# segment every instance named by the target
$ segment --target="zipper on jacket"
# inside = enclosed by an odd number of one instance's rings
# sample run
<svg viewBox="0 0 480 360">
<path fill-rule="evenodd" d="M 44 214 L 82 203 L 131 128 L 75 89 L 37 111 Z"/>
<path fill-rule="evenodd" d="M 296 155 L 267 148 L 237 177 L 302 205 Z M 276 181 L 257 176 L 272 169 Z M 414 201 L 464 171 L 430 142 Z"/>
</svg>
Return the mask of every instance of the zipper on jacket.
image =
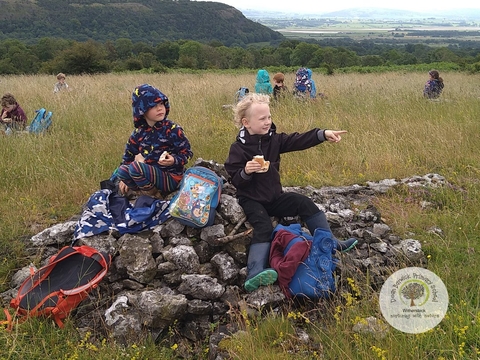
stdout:
<svg viewBox="0 0 480 360">
<path fill-rule="evenodd" d="M 262 150 L 261 147 L 262 140 L 261 142 L 261 137 L 259 137 L 258 144 L 258 151 L 259 151 L 258 155 L 264 155 Z"/>
</svg>

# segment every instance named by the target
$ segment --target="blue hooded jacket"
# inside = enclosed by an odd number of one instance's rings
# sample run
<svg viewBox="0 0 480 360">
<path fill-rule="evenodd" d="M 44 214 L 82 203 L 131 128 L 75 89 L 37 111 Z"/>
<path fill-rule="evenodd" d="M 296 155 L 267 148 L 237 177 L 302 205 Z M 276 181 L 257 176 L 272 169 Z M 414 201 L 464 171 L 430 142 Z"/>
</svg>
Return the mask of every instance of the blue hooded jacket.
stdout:
<svg viewBox="0 0 480 360">
<path fill-rule="evenodd" d="M 132 94 L 132 106 L 134 129 L 127 143 L 123 159 L 122 164 L 128 164 L 134 161 L 136 155 L 140 153 L 145 159 L 145 163 L 154 166 L 162 167 L 164 171 L 167 171 L 173 174 L 182 175 L 185 171 L 184 167 L 193 156 L 189 142 L 184 133 L 183 129 L 178 125 L 167 118 L 170 108 L 168 97 L 159 90 L 148 84 L 143 84 L 135 88 Z M 149 126 L 144 117 L 145 113 L 150 109 L 156 106 L 160 101 L 164 103 L 166 110 L 165 118 L 161 121 L 156 122 L 153 126 Z M 158 162 L 161 155 L 166 150 L 175 160 L 174 164 L 170 166 L 161 166 Z"/>
<path fill-rule="evenodd" d="M 256 79 L 255 90 L 256 93 L 264 94 L 269 95 L 273 93 L 273 88 L 270 82 L 270 79 L 268 71 L 264 69 L 260 69 L 257 73 Z"/>
</svg>

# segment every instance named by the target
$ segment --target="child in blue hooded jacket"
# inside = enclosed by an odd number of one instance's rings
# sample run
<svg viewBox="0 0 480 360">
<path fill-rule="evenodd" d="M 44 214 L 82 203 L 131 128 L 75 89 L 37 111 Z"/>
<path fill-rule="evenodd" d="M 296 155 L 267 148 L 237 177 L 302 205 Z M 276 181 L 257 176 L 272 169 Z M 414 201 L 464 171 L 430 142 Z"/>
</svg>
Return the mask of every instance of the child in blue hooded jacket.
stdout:
<svg viewBox="0 0 480 360">
<path fill-rule="evenodd" d="M 151 195 L 159 193 L 167 194 L 176 190 L 183 176 L 186 165 L 193 155 L 190 144 L 181 127 L 167 118 L 170 110 L 168 97 L 156 88 L 148 84 L 143 84 L 135 88 L 132 94 L 132 105 L 134 129 L 127 142 L 121 165 L 116 170 L 114 174 L 119 180 L 119 192 L 125 195 L 128 190 L 139 191 L 144 194 Z"/>
<path fill-rule="evenodd" d="M 255 90 L 256 93 L 271 95 L 273 92 L 273 88 L 270 82 L 270 79 L 268 71 L 264 69 L 260 69 L 257 73 L 256 79 Z"/>
</svg>

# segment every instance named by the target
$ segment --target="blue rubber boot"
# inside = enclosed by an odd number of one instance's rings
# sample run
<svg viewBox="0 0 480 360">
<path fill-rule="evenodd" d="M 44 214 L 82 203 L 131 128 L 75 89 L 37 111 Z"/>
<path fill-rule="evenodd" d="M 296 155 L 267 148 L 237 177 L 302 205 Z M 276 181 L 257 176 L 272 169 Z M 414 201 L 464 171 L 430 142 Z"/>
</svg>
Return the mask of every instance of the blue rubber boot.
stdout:
<svg viewBox="0 0 480 360">
<path fill-rule="evenodd" d="M 248 274 L 244 286 L 247 291 L 251 292 L 259 288 L 260 286 L 271 285 L 277 280 L 278 276 L 277 272 L 271 268 L 267 268 L 269 260 L 270 248 L 270 242 L 265 242 L 263 243 L 255 243 L 250 246 L 247 264 L 247 268 Z"/>
<path fill-rule="evenodd" d="M 322 210 L 305 220 L 305 224 L 306 224 L 310 232 L 313 236 L 315 229 L 320 228 L 326 230 L 328 230 L 331 234 L 331 230 L 327 220 L 326 216 Z M 358 240 L 354 238 L 350 238 L 346 240 L 342 241 L 334 238 L 332 233 L 332 237 L 337 243 L 336 249 L 341 252 L 347 252 L 354 248 L 358 242 Z"/>
</svg>

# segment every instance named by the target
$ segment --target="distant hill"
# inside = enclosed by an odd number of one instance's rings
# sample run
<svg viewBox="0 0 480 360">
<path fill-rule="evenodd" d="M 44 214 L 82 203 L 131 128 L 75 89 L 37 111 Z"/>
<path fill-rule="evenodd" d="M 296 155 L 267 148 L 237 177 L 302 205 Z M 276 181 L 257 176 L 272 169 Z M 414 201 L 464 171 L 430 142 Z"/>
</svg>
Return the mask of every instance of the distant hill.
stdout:
<svg viewBox="0 0 480 360">
<path fill-rule="evenodd" d="M 377 8 L 352 8 L 333 12 L 323 13 L 322 17 L 354 18 L 377 19 L 402 19 L 425 18 L 443 18 L 452 20 L 455 19 L 480 19 L 480 9 L 459 9 L 444 11 L 431 9 L 433 11 L 425 12 L 421 12 L 397 9 Z"/>
<path fill-rule="evenodd" d="M 157 43 L 166 40 L 174 41 L 182 39 L 194 40 L 202 42 L 219 41 L 227 46 L 236 45 L 242 46 L 253 43 L 264 42 L 278 42 L 284 39 L 283 35 L 245 17 L 239 10 L 225 4 L 213 2 L 200 2 L 184 0 L 132 0 L 136 2 L 114 0 L 0 0 L 0 40 L 15 38 L 27 42 L 34 42 L 43 37 L 54 37 L 82 41 L 90 39 L 103 42 L 120 38 L 128 38 L 135 42 Z"/>
<path fill-rule="evenodd" d="M 280 19 L 305 18 L 305 17 L 316 18 L 333 18 L 356 19 L 382 19 L 395 20 L 425 18 L 438 18 L 452 20 L 480 20 L 480 9 L 457 9 L 445 11 L 438 10 L 434 10 L 427 12 L 418 12 L 405 10 L 382 8 L 352 8 L 331 12 L 320 13 L 302 12 L 298 10 L 294 13 L 290 13 L 275 11 L 260 11 L 252 9 L 244 9 L 240 8 L 248 19 L 267 19 L 265 18 Z"/>
</svg>

